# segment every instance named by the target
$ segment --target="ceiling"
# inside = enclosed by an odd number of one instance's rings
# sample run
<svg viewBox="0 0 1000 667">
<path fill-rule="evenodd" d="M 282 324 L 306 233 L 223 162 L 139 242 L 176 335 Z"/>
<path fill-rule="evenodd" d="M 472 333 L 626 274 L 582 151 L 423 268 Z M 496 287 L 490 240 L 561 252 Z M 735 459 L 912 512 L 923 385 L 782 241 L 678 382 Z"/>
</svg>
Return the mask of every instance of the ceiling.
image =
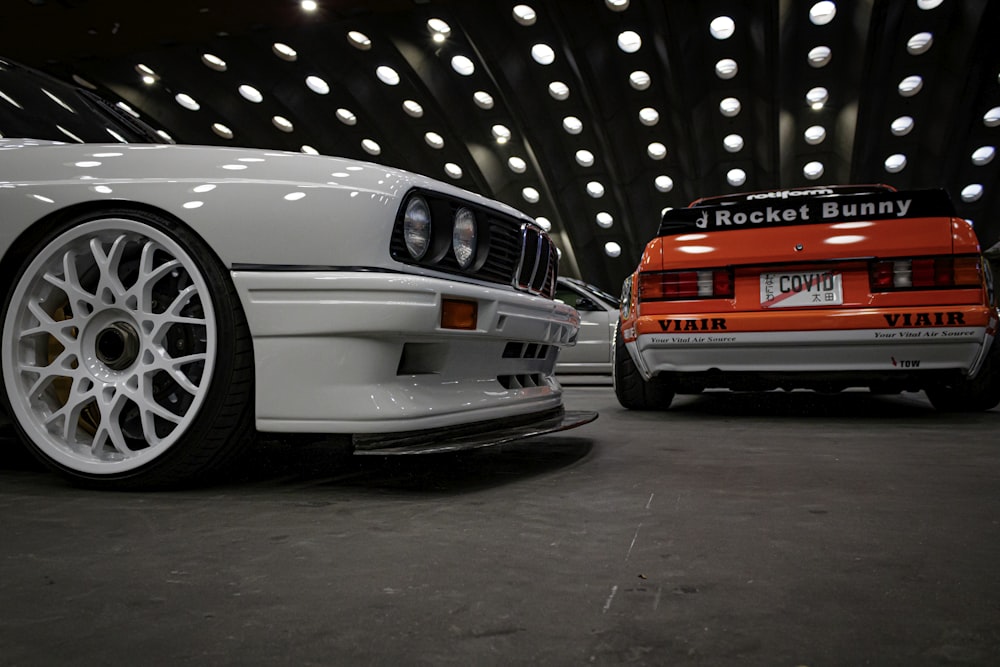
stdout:
<svg viewBox="0 0 1000 667">
<path fill-rule="evenodd" d="M 699 196 L 809 185 L 879 182 L 901 187 L 946 187 L 962 216 L 973 220 L 985 249 L 1000 240 L 1000 162 L 988 148 L 1000 145 L 1000 1 L 975 0 L 841 0 L 811 20 L 816 0 L 319 0 L 316 11 L 305 11 L 298 0 L 173 0 L 161 3 L 115 0 L 4 0 L 0 13 L 0 55 L 58 76 L 91 84 L 113 101 L 123 101 L 176 142 L 304 150 L 368 160 L 421 172 L 510 203 L 548 225 L 562 252 L 562 271 L 616 292 L 656 229 L 663 208 L 684 206 Z M 709 31 L 718 16 L 732 19 L 732 35 L 718 40 Z M 178 104 L 179 94 L 189 95 L 197 111 Z M 434 28 L 448 32 L 442 41 L 434 41 Z"/>
</svg>

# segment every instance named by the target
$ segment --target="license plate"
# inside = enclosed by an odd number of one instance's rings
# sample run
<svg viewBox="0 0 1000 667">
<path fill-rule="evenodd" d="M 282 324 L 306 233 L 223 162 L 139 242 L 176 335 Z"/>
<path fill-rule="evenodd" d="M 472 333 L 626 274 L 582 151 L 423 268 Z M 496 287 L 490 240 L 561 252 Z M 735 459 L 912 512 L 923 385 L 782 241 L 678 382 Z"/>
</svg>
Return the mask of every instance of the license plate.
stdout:
<svg viewBox="0 0 1000 667">
<path fill-rule="evenodd" d="M 762 308 L 803 307 L 810 307 L 838 305 L 843 304 L 842 273 L 834 271 L 803 271 L 799 272 L 760 273 L 760 302 Z"/>
</svg>

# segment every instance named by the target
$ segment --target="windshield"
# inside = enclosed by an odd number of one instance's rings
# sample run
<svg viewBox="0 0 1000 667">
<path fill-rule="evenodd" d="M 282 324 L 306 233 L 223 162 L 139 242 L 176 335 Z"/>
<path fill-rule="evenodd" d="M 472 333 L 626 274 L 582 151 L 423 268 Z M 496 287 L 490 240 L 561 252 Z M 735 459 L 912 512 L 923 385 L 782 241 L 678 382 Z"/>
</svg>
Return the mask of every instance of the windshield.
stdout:
<svg viewBox="0 0 1000 667">
<path fill-rule="evenodd" d="M 132 143 L 165 142 L 152 129 L 122 109 L 86 89 L 68 84 L 41 73 L 5 60 L 0 60 L 0 138 L 22 138 L 83 143 L 105 143 L 109 142 Z"/>
</svg>

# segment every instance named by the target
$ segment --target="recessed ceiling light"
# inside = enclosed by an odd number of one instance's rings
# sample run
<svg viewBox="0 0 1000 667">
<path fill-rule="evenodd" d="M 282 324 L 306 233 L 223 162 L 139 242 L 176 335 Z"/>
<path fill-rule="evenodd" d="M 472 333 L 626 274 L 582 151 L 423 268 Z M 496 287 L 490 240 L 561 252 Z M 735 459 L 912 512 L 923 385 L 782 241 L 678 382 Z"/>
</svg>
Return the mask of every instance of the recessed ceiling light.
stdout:
<svg viewBox="0 0 1000 667">
<path fill-rule="evenodd" d="M 634 31 L 628 30 L 620 33 L 617 39 L 617 44 L 620 50 L 629 54 L 637 52 L 642 47 L 642 38 Z"/>
<path fill-rule="evenodd" d="M 475 66 L 472 60 L 463 55 L 456 55 L 451 60 L 451 66 L 455 72 L 463 76 L 469 76 L 473 74 L 475 70 Z"/>
<path fill-rule="evenodd" d="M 591 181 L 587 183 L 586 188 L 587 194 L 593 198 L 601 198 L 605 193 L 605 187 L 598 181 Z"/>
<path fill-rule="evenodd" d="M 551 97 L 559 101 L 563 101 L 567 99 L 570 93 L 569 88 L 563 81 L 553 81 L 548 85 L 548 90 Z"/>
<path fill-rule="evenodd" d="M 826 25 L 832 21 L 836 14 L 836 4 L 828 0 L 824 0 L 814 4 L 810 9 L 809 13 L 810 21 L 815 25 Z"/>
<path fill-rule="evenodd" d="M 330 88 L 327 82 L 321 78 L 313 75 L 306 78 L 306 84 L 309 89 L 318 94 L 325 95 L 330 92 Z"/>
<path fill-rule="evenodd" d="M 193 111 L 198 111 L 200 108 L 200 104 L 189 95 L 185 93 L 180 93 L 175 96 L 175 101 L 184 108 Z"/>
<path fill-rule="evenodd" d="M 202 55 L 201 59 L 204 64 L 211 69 L 222 72 L 227 70 L 227 66 L 226 62 L 217 56 L 209 53 L 206 53 Z"/>
<path fill-rule="evenodd" d="M 427 144 L 431 147 L 437 149 L 443 148 L 444 144 L 444 140 L 442 136 L 438 133 L 429 131 L 425 133 L 424 137 Z"/>
<path fill-rule="evenodd" d="M 719 109 L 721 114 L 726 117 L 735 117 L 741 112 L 741 102 L 736 97 L 727 97 L 720 101 Z"/>
<path fill-rule="evenodd" d="M 629 0 L 605 0 L 606 6 L 613 11 L 620 12 L 624 11 L 628 8 L 629 4 Z"/>
<path fill-rule="evenodd" d="M 289 133 L 293 131 L 294 128 L 292 123 L 288 119 L 277 115 L 272 117 L 272 123 L 275 127 L 283 132 Z"/>
<path fill-rule="evenodd" d="M 418 118 L 422 117 L 424 112 L 422 106 L 414 100 L 405 100 L 402 105 L 406 114 L 414 118 Z"/>
<path fill-rule="evenodd" d="M 907 160 L 904 154 L 899 153 L 888 156 L 885 160 L 884 165 L 885 171 L 893 174 L 901 172 L 907 166 Z"/>
<path fill-rule="evenodd" d="M 492 109 L 494 105 L 494 97 L 485 91 L 476 91 L 473 96 L 475 104 L 481 108 L 487 110 Z"/>
<path fill-rule="evenodd" d="M 606 243 L 604 248 L 606 255 L 612 258 L 618 258 L 621 254 L 621 246 L 617 243 L 612 241 Z"/>
<path fill-rule="evenodd" d="M 984 191 L 983 184 L 970 184 L 964 187 L 961 192 L 961 200 L 967 203 L 971 203 L 980 199 Z"/>
<path fill-rule="evenodd" d="M 727 171 L 727 181 L 731 186 L 738 187 L 745 184 L 747 177 L 746 173 L 743 169 L 735 168 Z"/>
<path fill-rule="evenodd" d="M 319 151 L 311 145 L 301 145 L 300 152 L 311 155 L 320 155 Z"/>
<path fill-rule="evenodd" d="M 803 166 L 803 175 L 810 180 L 815 180 L 821 177 L 824 172 L 824 166 L 822 162 L 816 161 L 812 161 Z"/>
<path fill-rule="evenodd" d="M 380 145 L 375 141 L 369 138 L 367 138 L 362 140 L 362 146 L 363 150 L 371 155 L 376 156 L 380 155 L 381 151 Z"/>
<path fill-rule="evenodd" d="M 994 159 L 995 153 L 995 147 L 990 145 L 977 148 L 972 155 L 972 161 L 975 166 L 983 166 L 990 163 Z"/>
<path fill-rule="evenodd" d="M 807 55 L 807 58 L 809 65 L 815 68 L 820 68 L 826 66 L 830 61 L 832 56 L 832 52 L 830 48 L 826 46 L 817 46 L 810 50 Z"/>
<path fill-rule="evenodd" d="M 992 108 L 985 113 L 983 117 L 984 124 L 988 127 L 995 127 L 1000 125 L 1000 106 Z"/>
<path fill-rule="evenodd" d="M 829 95 L 828 90 L 824 87 L 815 87 L 806 92 L 806 100 L 812 109 L 817 110 L 822 109 L 829 99 Z"/>
<path fill-rule="evenodd" d="M 718 61 L 715 66 L 715 71 L 718 78 L 725 80 L 734 78 L 738 72 L 738 67 L 736 61 L 732 59 L 727 58 Z"/>
<path fill-rule="evenodd" d="M 338 108 L 335 113 L 336 117 L 344 124 L 349 126 L 353 126 L 357 124 L 357 117 L 353 112 L 345 108 Z"/>
<path fill-rule="evenodd" d="M 629 82 L 632 88 L 640 91 L 648 89 L 651 84 L 651 77 L 647 72 L 640 70 L 631 72 L 629 76 Z"/>
<path fill-rule="evenodd" d="M 921 76 L 917 75 L 913 75 L 905 78 L 898 84 L 898 91 L 901 96 L 906 97 L 911 97 L 919 93 L 922 88 L 923 80 Z"/>
<path fill-rule="evenodd" d="M 532 187 L 524 187 L 522 190 L 522 195 L 523 199 L 529 203 L 536 203 L 539 201 L 540 197 L 538 190 Z"/>
<path fill-rule="evenodd" d="M 585 167 L 592 167 L 595 161 L 595 158 L 592 152 L 588 150 L 582 149 L 575 152 L 575 159 L 579 165 Z"/>
<path fill-rule="evenodd" d="M 232 139 L 234 135 L 233 134 L 232 130 L 225 125 L 221 123 L 214 123 L 211 127 L 212 131 L 219 136 L 225 139 Z"/>
<path fill-rule="evenodd" d="M 386 85 L 395 86 L 399 84 L 401 80 L 399 74 L 390 66 L 383 65 L 376 68 L 376 77 Z"/>
<path fill-rule="evenodd" d="M 460 166 L 451 162 L 445 163 L 444 170 L 446 174 L 453 179 L 460 179 L 463 175 L 463 171 Z"/>
<path fill-rule="evenodd" d="M 516 21 L 523 26 L 527 26 L 534 25 L 537 19 L 537 15 L 534 9 L 528 5 L 524 4 L 519 4 L 513 7 L 512 13 Z"/>
<path fill-rule="evenodd" d="M 251 85 L 244 84 L 239 86 L 238 91 L 243 98 L 253 103 L 261 103 L 263 100 L 263 96 L 261 92 Z"/>
<path fill-rule="evenodd" d="M 673 179 L 665 175 L 659 175 L 654 180 L 654 184 L 657 190 L 664 193 L 669 192 L 673 189 L 674 185 Z"/>
<path fill-rule="evenodd" d="M 815 125 L 807 128 L 804 132 L 804 138 L 807 143 L 811 145 L 817 145 L 823 142 L 826 137 L 826 132 L 825 128 L 819 125 Z"/>
<path fill-rule="evenodd" d="M 277 42 L 272 45 L 272 52 L 280 58 L 287 61 L 295 61 L 297 58 L 297 53 L 295 49 L 283 43 Z"/>
<path fill-rule="evenodd" d="M 577 135 L 581 133 L 583 129 L 583 124 L 581 120 L 574 116 L 568 116 L 563 118 L 562 125 L 564 130 L 571 135 Z"/>
<path fill-rule="evenodd" d="M 613 216 L 609 213 L 605 211 L 601 211 L 596 214 L 596 222 L 600 227 L 605 229 L 613 227 L 614 220 Z"/>
<path fill-rule="evenodd" d="M 370 50 L 372 46 L 372 43 L 369 37 L 364 33 L 357 31 L 348 31 L 347 36 L 348 40 L 351 45 L 360 50 Z"/>
<path fill-rule="evenodd" d="M 660 117 L 658 111 L 651 107 L 646 107 L 639 110 L 639 118 L 641 123 L 646 126 L 655 126 L 658 122 Z"/>
<path fill-rule="evenodd" d="M 536 43 L 531 48 L 531 56 L 536 63 L 547 66 L 553 63 L 555 59 L 555 52 L 550 46 L 544 43 Z"/>
<path fill-rule="evenodd" d="M 506 143 L 512 137 L 511 131 L 505 126 L 501 124 L 494 124 L 491 129 L 491 133 L 498 143 Z"/>
<path fill-rule="evenodd" d="M 933 44 L 933 35 L 929 32 L 920 32 L 910 37 L 907 43 L 907 51 L 912 55 L 919 55 L 927 52 Z"/>
<path fill-rule="evenodd" d="M 667 152 L 665 145 L 660 142 L 652 142 L 647 147 L 647 153 L 649 157 L 655 160 L 661 160 L 666 156 Z"/>
<path fill-rule="evenodd" d="M 312 12 L 318 10 L 318 3 L 314 0 L 301 0 L 300 6 L 304 11 L 308 12 Z"/>
<path fill-rule="evenodd" d="M 942 4 L 943 0 L 917 0 L 918 7 L 922 10 L 931 10 L 938 7 Z"/>
<path fill-rule="evenodd" d="M 724 40 L 729 38 L 735 33 L 735 22 L 731 17 L 725 16 L 719 16 L 712 20 L 710 24 L 710 33 L 716 40 Z"/>
<path fill-rule="evenodd" d="M 903 115 L 893 120 L 890 126 L 892 134 L 896 136 L 903 136 L 909 133 L 914 128 L 914 119 L 910 116 Z"/>
<path fill-rule="evenodd" d="M 543 231 L 547 232 L 551 231 L 552 227 L 551 221 L 547 218 L 543 216 L 539 216 L 534 219 L 536 223 Z"/>
<path fill-rule="evenodd" d="M 744 141 L 742 136 L 738 134 L 730 134 L 723 138 L 723 144 L 726 151 L 732 153 L 739 152 L 744 146 Z"/>
<path fill-rule="evenodd" d="M 430 18 L 427 22 L 427 26 L 436 41 L 442 41 L 451 35 L 451 29 L 449 24 L 440 18 Z"/>
<path fill-rule="evenodd" d="M 512 156 L 507 160 L 508 167 L 512 172 L 520 174 L 525 173 L 527 166 L 526 161 L 520 157 L 516 156 Z"/>
</svg>

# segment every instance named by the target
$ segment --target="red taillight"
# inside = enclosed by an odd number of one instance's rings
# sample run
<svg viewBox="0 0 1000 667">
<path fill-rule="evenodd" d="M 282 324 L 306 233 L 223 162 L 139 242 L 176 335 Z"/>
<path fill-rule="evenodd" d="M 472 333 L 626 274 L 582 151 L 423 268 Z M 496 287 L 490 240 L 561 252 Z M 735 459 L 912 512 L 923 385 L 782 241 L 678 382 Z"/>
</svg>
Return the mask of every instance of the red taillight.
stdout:
<svg viewBox="0 0 1000 667">
<path fill-rule="evenodd" d="M 640 273 L 639 290 L 639 301 L 653 301 L 706 298 L 731 298 L 733 293 L 732 275 L 730 269 L 708 269 L 700 270 Z"/>
<path fill-rule="evenodd" d="M 887 291 L 911 289 L 955 288 L 963 287 L 970 288 L 979 287 L 981 283 L 980 266 L 980 258 L 973 256 L 945 257 L 885 260 L 874 262 L 870 267 L 870 282 L 872 291 Z"/>
</svg>

